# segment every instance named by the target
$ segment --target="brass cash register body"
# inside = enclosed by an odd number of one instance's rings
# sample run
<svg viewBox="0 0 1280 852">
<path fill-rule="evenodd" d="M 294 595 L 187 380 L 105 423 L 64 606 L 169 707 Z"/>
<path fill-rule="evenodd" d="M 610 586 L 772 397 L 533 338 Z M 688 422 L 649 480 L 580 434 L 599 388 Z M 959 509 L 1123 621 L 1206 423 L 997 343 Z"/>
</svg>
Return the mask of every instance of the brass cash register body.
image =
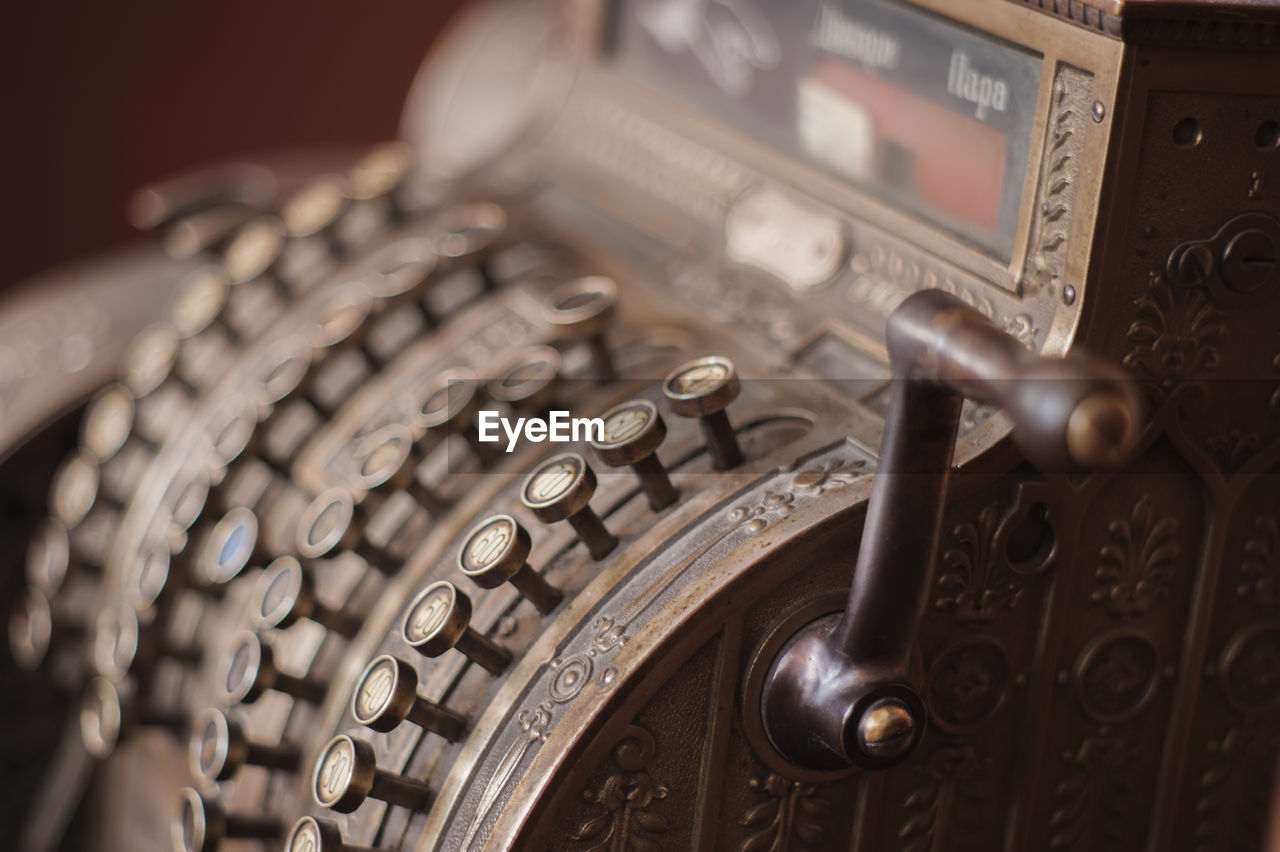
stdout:
<svg viewBox="0 0 1280 852">
<path fill-rule="evenodd" d="M 194 786 L 208 835 L 228 827 L 224 849 L 252 849 L 218 813 L 261 816 L 280 837 L 303 815 L 334 823 L 347 843 L 388 849 L 1087 850 L 1260 848 L 1266 831 L 1280 717 L 1280 6 L 1261 2 L 768 0 L 515 0 L 477 5 L 427 60 L 404 111 L 404 148 L 386 148 L 348 178 L 329 222 L 322 188 L 300 210 L 265 201 L 266 232 L 219 234 L 147 277 L 155 308 L 207 263 L 231 293 L 218 318 L 177 341 L 177 365 L 150 389 L 125 370 L 135 408 L 130 454 L 89 453 L 95 486 L 54 496 L 51 512 L 71 529 L 72 571 L 50 599 L 53 625 L 80 624 L 90 640 L 54 640 L 39 672 L 75 690 L 108 688 L 121 707 L 114 750 L 94 698 L 74 713 L 23 840 L 36 849 L 72 811 L 87 768 L 79 727 L 104 756 L 89 805 L 105 849 L 166 849 L 182 785 Z M 910 294 L 944 290 L 1036 354 L 1086 351 L 1132 377 L 1141 397 L 1141 428 L 1131 462 L 1116 472 L 1031 463 L 993 405 L 965 405 L 926 605 L 909 668 L 927 713 L 909 756 L 886 769 L 798 765 L 777 746 L 761 713 L 775 659 L 801 627 L 844 609 L 893 395 L 885 323 Z M 413 395 L 443 375 L 527 381 L 544 368 L 557 375 L 553 405 L 590 418 L 635 397 L 652 401 L 668 431 L 656 452 L 679 496 L 656 511 L 633 473 L 586 446 L 529 443 L 487 455 L 428 420 Z M 186 726 L 175 736 L 146 722 L 186 720 L 218 707 L 255 743 L 297 746 L 296 769 L 241 768 L 230 780 L 191 781 Z M 662 378 L 694 357 L 730 360 L 742 387 L 726 409 L 746 461 L 717 471 L 698 418 L 674 408 Z M 408 721 L 381 731 L 356 721 L 353 692 L 366 665 L 383 653 L 409 664 L 420 696 L 463 718 L 453 742 Z M 507 581 L 488 586 L 461 573 L 458 553 L 478 523 L 498 513 L 529 534 L 527 564 L 563 595 L 544 615 Z M 512 655 L 495 676 L 456 648 L 428 657 L 411 641 L 414 597 L 443 579 L 471 598 L 470 627 Z M 342 734 L 370 743 L 379 770 L 427 784 L 427 803 L 380 802 L 378 786 L 353 808 L 321 806 L 328 742 Z M 560 451 L 579 451 L 598 481 L 589 504 L 606 529 L 597 539 L 522 498 L 526 473 Z M 268 561 L 299 556 L 321 608 L 353 618 L 265 627 L 252 613 Z M 284 675 L 319 682 L 235 705 L 233 650 L 255 629 Z M 307 503 L 337 487 L 363 535 L 301 554 L 294 531 Z M 252 508 L 262 545 L 225 580 L 205 543 L 229 508 Z M 397 423 L 424 458 L 412 480 L 374 481 L 362 446 Z M 137 658 L 104 682 L 101 615 L 124 602 L 140 624 Z M 157 189 L 156 230 L 243 204 L 233 193 L 187 196 Z M 85 401 L 88 386 L 38 400 L 36 374 L 19 387 L 31 425 Z M 586 275 L 613 279 L 583 291 L 617 308 L 590 329 L 562 288 Z M 303 352 L 306 394 L 266 398 L 292 344 Z M 104 303 L 143 279 L 127 270 L 77 298 Z M 164 557 L 169 570 L 149 600 L 145 567 Z M 8 426 L 13 447 L 36 441 L 16 417 Z M 116 349 L 132 319 L 109 319 Z M 395 276 L 421 274 L 407 301 Z M 192 814 L 172 842 L 192 842 Z"/>
</svg>

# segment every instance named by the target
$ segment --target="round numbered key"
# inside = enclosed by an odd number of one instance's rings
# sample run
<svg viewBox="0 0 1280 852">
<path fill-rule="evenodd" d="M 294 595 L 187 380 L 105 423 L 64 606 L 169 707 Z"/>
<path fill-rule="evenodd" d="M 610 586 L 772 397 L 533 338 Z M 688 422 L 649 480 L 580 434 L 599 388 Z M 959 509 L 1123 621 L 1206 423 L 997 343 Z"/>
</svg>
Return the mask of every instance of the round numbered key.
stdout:
<svg viewBox="0 0 1280 852">
<path fill-rule="evenodd" d="M 276 559 L 267 567 L 259 581 L 255 618 L 260 628 L 287 628 L 304 619 L 312 620 L 329 630 L 346 637 L 355 636 L 362 624 L 362 620 L 354 615 L 323 606 L 317 600 L 313 581 L 297 559 L 288 555 Z"/>
<path fill-rule="evenodd" d="M 555 290 L 551 295 L 546 314 L 547 319 L 561 339 L 571 342 L 586 342 L 590 349 L 598 380 L 604 382 L 617 380 L 617 372 L 605 335 L 616 314 L 617 300 L 617 288 L 613 280 L 604 276 L 589 276 L 570 281 Z"/>
<path fill-rule="evenodd" d="M 81 443 L 95 458 L 100 464 L 117 456 L 130 441 L 135 420 L 136 408 L 134 398 L 123 384 L 112 384 L 99 393 L 87 407 L 81 426 Z"/>
<path fill-rule="evenodd" d="M 373 747 L 366 742 L 346 735 L 338 735 L 326 745 L 316 761 L 312 785 L 313 797 L 317 804 L 344 813 L 353 812 L 369 797 L 414 810 L 424 809 L 430 797 L 430 789 L 423 782 L 377 768 Z"/>
<path fill-rule="evenodd" d="M 227 660 L 223 682 L 223 696 L 227 704 L 253 703 L 268 691 L 278 691 L 307 702 L 317 704 L 323 700 L 328 688 L 325 683 L 312 677 L 297 677 L 282 673 L 276 666 L 272 649 L 253 633 L 242 633 L 233 644 L 231 652 Z"/>
<path fill-rule="evenodd" d="M 277 818 L 258 815 L 229 814 L 217 800 L 208 799 L 192 788 L 183 788 L 180 792 L 179 812 L 172 829 L 173 848 L 178 852 L 215 852 L 223 839 L 276 840 L 283 835 L 283 825 Z"/>
<path fill-rule="evenodd" d="M 465 720 L 460 716 L 417 694 L 419 679 L 413 666 L 391 655 L 383 655 L 374 659 L 363 672 L 353 693 L 351 710 L 357 722 L 379 732 L 389 732 L 406 720 L 451 741 L 458 739 L 465 728 Z"/>
<path fill-rule="evenodd" d="M 740 384 L 734 365 L 729 359 L 719 356 L 711 356 L 692 360 L 679 367 L 667 376 L 663 384 L 663 391 L 673 411 L 678 415 L 697 418 L 717 470 L 727 470 L 739 465 L 745 460 L 725 409 L 740 394 Z"/>
<path fill-rule="evenodd" d="M 597 484 L 595 474 L 578 453 L 565 453 L 543 462 L 528 475 L 521 493 L 522 502 L 545 524 L 568 520 L 586 545 L 593 559 L 601 560 L 617 546 L 618 541 L 606 528 L 597 514 L 590 508 L 589 503 Z"/>
<path fill-rule="evenodd" d="M 210 782 L 229 780 L 246 764 L 290 772 L 299 769 L 301 750 L 294 744 L 267 744 L 250 741 L 241 725 L 216 708 L 209 708 L 199 714 L 192 723 L 193 732 L 188 751 L 188 764 L 193 776 Z"/>
<path fill-rule="evenodd" d="M 284 847 L 285 852 L 381 852 L 371 847 L 346 844 L 343 840 L 340 827 L 332 821 L 319 819 L 309 816 L 304 816 L 297 821 L 289 832 Z"/>
<path fill-rule="evenodd" d="M 531 540 L 528 532 L 509 515 L 497 515 L 484 521 L 470 532 L 459 549 L 458 562 L 460 570 L 482 588 L 491 590 L 509 582 L 543 614 L 552 612 L 563 598 L 563 593 L 552 586 L 527 563 L 531 547 Z"/>
<path fill-rule="evenodd" d="M 421 654 L 430 658 L 438 657 L 454 648 L 492 674 L 501 674 L 510 663 L 511 653 L 470 627 L 472 607 L 470 598 L 447 581 L 439 581 L 423 589 L 411 603 L 403 623 L 402 634 L 406 642 Z"/>
<path fill-rule="evenodd" d="M 79 725 L 83 744 L 92 757 L 103 759 L 110 755 L 118 744 L 140 727 L 153 727 L 176 733 L 185 727 L 185 716 L 179 712 L 157 709 L 139 699 L 136 695 L 122 695 L 116 685 L 101 677 L 93 677 L 86 685 L 82 698 L 79 715 Z"/>
<path fill-rule="evenodd" d="M 655 405 L 648 400 L 637 399 L 615 406 L 602 416 L 603 428 L 600 434 L 590 442 L 597 455 L 610 467 L 630 466 L 637 475 L 652 509 L 658 511 L 672 504 L 677 498 L 677 493 L 656 453 L 666 436 L 666 427 Z"/>
<path fill-rule="evenodd" d="M 349 550 L 356 553 L 375 569 L 389 574 L 398 570 L 399 564 L 387 553 L 368 542 L 363 535 L 365 520 L 357 515 L 357 505 L 349 492 L 338 487 L 321 492 L 304 510 L 299 520 L 296 542 L 297 555 L 306 560 L 331 558 Z"/>
</svg>

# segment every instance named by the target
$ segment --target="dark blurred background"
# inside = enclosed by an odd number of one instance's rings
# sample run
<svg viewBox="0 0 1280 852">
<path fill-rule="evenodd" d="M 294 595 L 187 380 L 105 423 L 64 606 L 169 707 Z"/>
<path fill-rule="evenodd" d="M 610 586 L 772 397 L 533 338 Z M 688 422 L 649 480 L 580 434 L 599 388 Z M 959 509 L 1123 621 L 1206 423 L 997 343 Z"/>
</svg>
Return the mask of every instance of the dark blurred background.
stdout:
<svg viewBox="0 0 1280 852">
<path fill-rule="evenodd" d="M 6 5 L 0 41 L 0 69 L 5 93 L 0 148 L 5 154 L 4 240 L 0 252 L 0 290 L 49 267 L 137 237 L 123 217 L 126 201 L 137 186 L 188 167 L 237 154 L 290 147 L 367 145 L 395 135 L 401 105 L 415 71 L 433 39 L 465 0 L 382 0 L 369 4 L 324 0 L 233 0 L 211 3 L 135 0 L 121 3 L 76 1 L 45 3 L 22 0 Z"/>
<path fill-rule="evenodd" d="M 0 185 L 3 189 L 0 228 L 0 294 L 30 275 L 144 236 L 133 231 L 124 215 L 131 192 L 145 183 L 213 160 L 284 149 L 359 148 L 393 137 L 411 79 L 434 38 L 466 0 L 383 0 L 370 4 L 322 0 L 226 0 L 213 4 L 153 0 L 36 2 L 6 3 L 0 30 Z M 9 849 L 18 825 L 30 817 L 27 806 L 54 753 L 73 696 L 59 693 L 45 678 L 24 676 L 15 670 L 6 648 L 0 651 L 0 849 Z M 50 462 L 25 464 L 23 479 L 5 473 L 0 510 L 0 542 L 10 546 L 0 559 L 0 603 L 8 603 L 21 576 L 21 546 L 15 548 L 9 523 L 22 527 L 27 520 L 15 506 L 40 506 L 52 465 L 76 438 L 74 411 L 25 448 L 23 458 Z M 66 849 L 94 833 L 91 819 L 71 829 Z"/>
</svg>

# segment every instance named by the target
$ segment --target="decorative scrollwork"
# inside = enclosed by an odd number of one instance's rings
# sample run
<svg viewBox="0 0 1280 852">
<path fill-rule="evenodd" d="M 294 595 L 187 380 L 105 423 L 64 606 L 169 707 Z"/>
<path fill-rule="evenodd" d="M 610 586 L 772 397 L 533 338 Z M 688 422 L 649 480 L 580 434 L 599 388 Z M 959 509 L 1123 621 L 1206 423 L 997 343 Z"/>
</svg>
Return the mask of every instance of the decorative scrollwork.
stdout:
<svg viewBox="0 0 1280 852">
<path fill-rule="evenodd" d="M 1251 536 L 1244 545 L 1244 556 L 1240 569 L 1241 580 L 1236 588 L 1238 596 L 1252 598 L 1259 610 L 1266 615 L 1273 615 L 1280 610 L 1280 522 L 1275 514 L 1263 514 L 1256 518 L 1254 524 L 1255 535 Z"/>
<path fill-rule="evenodd" d="M 743 840 L 739 847 L 739 852 L 808 852 L 819 848 L 828 841 L 828 832 L 822 821 L 831 815 L 832 809 L 829 801 L 817 795 L 819 788 L 815 785 L 790 780 L 772 772 L 766 778 L 752 778 L 747 782 L 751 789 L 768 797 L 747 808 L 741 820 L 743 826 L 754 831 Z"/>
<path fill-rule="evenodd" d="M 1112 521 L 1107 528 L 1113 543 L 1100 548 L 1095 577 L 1100 587 L 1093 592 L 1092 600 L 1106 607 L 1112 615 L 1124 618 L 1141 615 L 1149 611 L 1155 602 L 1168 596 L 1173 563 L 1180 555 L 1177 520 L 1171 516 L 1156 517 L 1149 494 L 1144 494 L 1135 505 L 1128 520 Z"/>
<path fill-rule="evenodd" d="M 666 834 L 670 827 L 666 818 L 650 810 L 654 803 L 669 796 L 670 789 L 652 778 L 647 769 L 657 749 L 653 735 L 639 726 L 631 725 L 625 729 L 622 740 L 614 747 L 614 759 L 620 771 L 610 773 L 597 790 L 583 790 L 584 801 L 601 806 L 603 812 L 586 819 L 573 834 L 574 839 L 595 845 L 589 847 L 592 852 L 660 852 L 662 843 L 653 837 Z"/>
<path fill-rule="evenodd" d="M 1055 786 L 1048 847 L 1053 850 L 1080 850 L 1084 852 L 1115 846 L 1115 838 L 1119 833 L 1119 824 L 1124 820 L 1132 791 L 1131 773 L 1137 752 L 1120 737 L 1100 735 L 1085 739 L 1077 750 L 1064 752 L 1063 759 L 1070 768 L 1068 774 Z"/>
<path fill-rule="evenodd" d="M 1165 392 L 1218 366 L 1220 362 L 1219 345 L 1227 327 L 1222 315 L 1210 302 L 1204 290 L 1196 287 L 1173 288 L 1162 273 L 1153 273 L 1150 278 L 1148 292 L 1136 299 L 1137 317 L 1127 330 L 1131 348 L 1122 361 L 1126 366 L 1158 381 Z"/>
<path fill-rule="evenodd" d="M 936 581 L 940 592 L 934 603 L 937 609 L 951 613 L 959 623 L 969 626 L 992 623 L 1000 611 L 1013 609 L 1021 597 L 1022 589 L 1013 579 L 1004 562 L 994 553 L 996 536 L 1001 520 L 999 504 L 993 503 L 981 511 L 976 523 L 966 523 L 955 526 L 951 534 L 957 545 L 943 554 L 943 563 L 946 569 Z"/>
<path fill-rule="evenodd" d="M 905 841 L 903 852 L 927 852 L 940 848 L 977 849 L 981 840 L 981 833 L 988 821 L 984 810 L 990 795 L 987 784 L 991 760 L 979 757 L 972 746 L 941 748 L 918 771 L 924 775 L 923 782 L 908 793 L 903 804 L 907 817 L 897 833 Z"/>
<path fill-rule="evenodd" d="M 850 485 L 864 473 L 867 465 L 865 461 L 860 459 L 851 461 L 840 459 L 832 459 L 813 467 L 809 467 L 796 474 L 793 480 L 793 485 L 796 489 L 807 492 L 813 492 L 815 496 Z"/>
<path fill-rule="evenodd" d="M 1052 115 L 1045 145 L 1032 250 L 1023 279 L 1023 285 L 1029 294 L 1044 292 L 1056 295 L 1065 265 L 1068 239 L 1071 227 L 1075 180 L 1084 137 L 1080 123 L 1085 117 L 1092 88 L 1085 73 L 1064 68 L 1054 81 Z"/>
</svg>

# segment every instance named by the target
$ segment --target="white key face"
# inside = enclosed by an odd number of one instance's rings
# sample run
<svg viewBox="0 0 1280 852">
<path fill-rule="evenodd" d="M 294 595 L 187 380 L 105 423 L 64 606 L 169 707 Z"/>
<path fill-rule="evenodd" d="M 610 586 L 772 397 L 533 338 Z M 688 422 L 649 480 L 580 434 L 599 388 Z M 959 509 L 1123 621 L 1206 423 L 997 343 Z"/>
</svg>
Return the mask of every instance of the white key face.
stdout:
<svg viewBox="0 0 1280 852">
<path fill-rule="evenodd" d="M 604 437 L 606 442 L 613 444 L 620 444 L 640 433 L 651 420 L 651 413 L 646 407 L 637 406 L 618 411 L 606 419 L 604 427 Z"/>
<path fill-rule="evenodd" d="M 300 564 L 290 557 L 282 557 L 273 564 L 274 570 L 262 594 L 260 605 L 260 618 L 265 622 L 272 624 L 281 621 L 294 606 L 299 596 L 302 584 L 302 570 Z"/>
<path fill-rule="evenodd" d="M 361 683 L 357 694 L 356 709 L 358 718 L 362 721 L 374 718 L 383 710 L 394 689 L 397 676 L 395 663 L 388 659 L 383 659 L 370 669 Z"/>
<path fill-rule="evenodd" d="M 419 601 L 412 611 L 406 623 L 406 636 L 412 642 L 420 642 L 432 636 L 443 626 L 454 603 L 454 593 L 452 587 L 441 584 L 433 589 Z"/>
<path fill-rule="evenodd" d="M 332 742 L 321 758 L 315 777 L 314 786 L 316 799 L 323 805 L 328 806 L 337 801 L 350 786 L 354 769 L 355 753 L 350 741 L 345 738 L 339 738 Z"/>
<path fill-rule="evenodd" d="M 82 453 L 71 458 L 58 473 L 52 492 L 52 502 L 55 515 L 69 527 L 73 527 L 86 516 L 96 499 L 99 485 L 99 472 L 97 466 Z"/>
<path fill-rule="evenodd" d="M 467 550 L 467 569 L 472 570 L 481 570 L 493 564 L 507 548 L 513 537 L 512 523 L 504 518 L 496 520 L 484 528 L 471 542 Z"/>
<path fill-rule="evenodd" d="M 361 460 L 360 465 L 360 475 L 364 480 L 371 481 L 382 479 L 398 470 L 403 463 L 407 453 L 407 443 L 397 436 L 389 436 L 389 439 L 382 442 L 367 451 Z"/>
<path fill-rule="evenodd" d="M 705 364 L 693 368 L 676 377 L 673 383 L 680 394 L 691 396 L 698 396 L 706 393 L 714 388 L 728 376 L 728 370 L 723 364 Z"/>
<path fill-rule="evenodd" d="M 123 388 L 115 387 L 96 400 L 86 414 L 84 433 L 85 446 L 100 459 L 111 457 L 128 440 L 134 417 L 134 407 L 132 399 Z"/>
<path fill-rule="evenodd" d="M 295 828 L 286 846 L 287 852 L 317 852 L 321 847 L 321 839 L 315 823 L 309 820 L 302 820 Z"/>
<path fill-rule="evenodd" d="M 536 503 L 545 503 L 553 500 L 565 493 L 579 475 L 579 466 L 574 459 L 561 459 L 545 467 L 533 476 L 526 489 L 526 494 L 530 501 Z"/>
</svg>

